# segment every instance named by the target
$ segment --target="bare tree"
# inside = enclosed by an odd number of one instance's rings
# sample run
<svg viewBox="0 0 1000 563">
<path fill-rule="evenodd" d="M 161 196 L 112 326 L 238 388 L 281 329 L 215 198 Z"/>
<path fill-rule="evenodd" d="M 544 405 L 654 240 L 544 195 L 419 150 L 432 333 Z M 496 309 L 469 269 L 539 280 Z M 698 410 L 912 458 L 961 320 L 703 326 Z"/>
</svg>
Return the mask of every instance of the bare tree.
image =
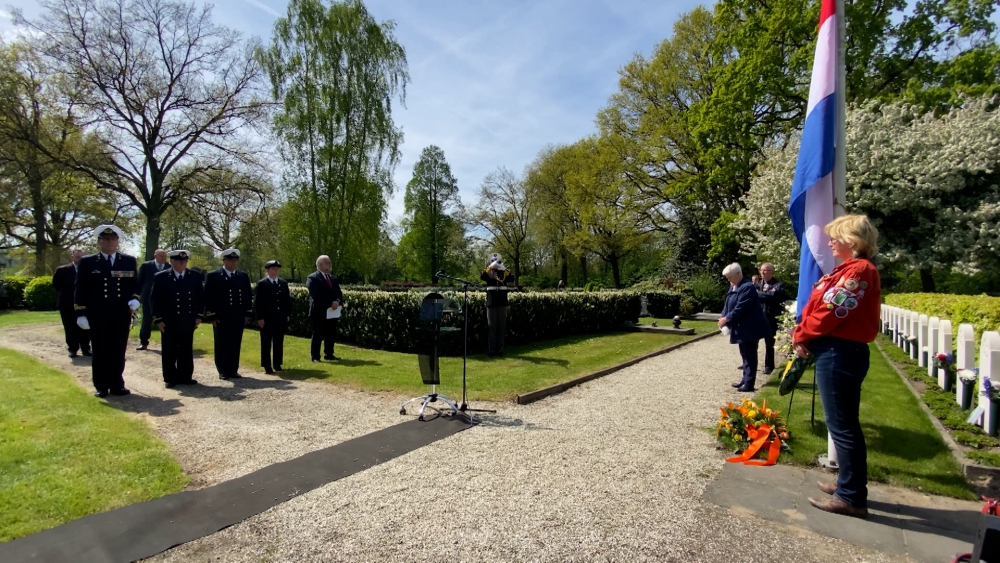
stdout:
<svg viewBox="0 0 1000 563">
<path fill-rule="evenodd" d="M 146 217 L 145 253 L 148 259 L 159 243 L 161 214 L 186 195 L 186 186 L 198 185 L 188 180 L 198 175 L 237 162 L 249 163 L 253 158 L 252 144 L 240 130 L 264 116 L 265 103 L 255 90 L 261 71 L 253 56 L 256 44 L 242 40 L 239 33 L 211 23 L 211 6 L 172 0 L 41 0 L 45 13 L 36 21 L 27 21 L 20 12 L 15 12 L 15 23 L 32 28 L 45 58 L 68 79 L 72 95 L 67 97 L 67 105 L 78 115 L 81 123 L 99 135 L 107 148 L 95 158 L 72 157 L 63 160 L 74 169 L 87 175 L 100 187 L 121 194 Z"/>
<path fill-rule="evenodd" d="M 531 215 L 531 205 L 524 182 L 508 169 L 500 166 L 496 171 L 489 174 L 484 179 L 479 191 L 479 199 L 473 207 L 465 210 L 464 217 L 467 224 L 487 231 L 491 236 L 491 241 L 496 249 L 513 261 L 514 280 L 520 279 L 522 256 L 526 255 L 528 235 L 529 219 Z"/>
</svg>

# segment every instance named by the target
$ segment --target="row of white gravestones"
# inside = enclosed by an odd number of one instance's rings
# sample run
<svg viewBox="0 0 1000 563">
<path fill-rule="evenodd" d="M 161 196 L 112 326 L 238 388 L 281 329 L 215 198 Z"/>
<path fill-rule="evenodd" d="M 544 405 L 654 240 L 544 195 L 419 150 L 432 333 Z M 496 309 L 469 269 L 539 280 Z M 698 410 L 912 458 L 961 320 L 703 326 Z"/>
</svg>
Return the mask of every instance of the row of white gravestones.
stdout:
<svg viewBox="0 0 1000 563">
<path fill-rule="evenodd" d="M 1000 332 L 990 331 L 984 333 L 980 345 L 979 369 L 980 381 L 989 379 L 991 387 L 1000 385 Z M 983 427 L 992 436 L 997 436 L 997 421 L 1000 417 L 1000 403 L 995 403 L 986 395 L 980 392 L 979 404 L 984 410 L 982 421 Z M 981 383 L 980 390 L 984 387 Z"/>
<path fill-rule="evenodd" d="M 955 352 L 952 347 L 952 326 L 950 320 L 945 319 L 940 321 L 938 328 L 937 342 L 938 353 L 942 353 L 947 355 L 951 355 Z M 938 370 L 938 380 L 939 386 L 946 390 L 950 390 L 950 384 L 947 380 L 948 376 L 947 372 L 943 368 Z"/>
<path fill-rule="evenodd" d="M 975 334 L 974 327 L 970 324 L 964 323 L 959 325 L 955 340 L 956 360 L 956 370 L 973 370 L 975 366 Z M 956 402 L 964 408 L 971 406 L 971 401 L 966 405 L 964 397 L 974 398 L 976 391 L 976 380 L 967 382 L 958 377 L 956 383 Z"/>
</svg>

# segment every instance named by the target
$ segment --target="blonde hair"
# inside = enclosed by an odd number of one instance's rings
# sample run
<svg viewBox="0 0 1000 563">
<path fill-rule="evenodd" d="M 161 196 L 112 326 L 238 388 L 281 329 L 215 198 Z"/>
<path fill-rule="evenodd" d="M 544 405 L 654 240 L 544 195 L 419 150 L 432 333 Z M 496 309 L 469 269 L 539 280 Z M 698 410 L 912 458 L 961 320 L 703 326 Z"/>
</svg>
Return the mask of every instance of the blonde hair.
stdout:
<svg viewBox="0 0 1000 563">
<path fill-rule="evenodd" d="M 870 258 L 875 256 L 878 251 L 877 241 L 879 232 L 866 215 L 846 215 L 835 219 L 824 227 L 824 232 L 833 239 L 841 241 L 850 245 L 854 256 L 864 255 Z"/>
</svg>

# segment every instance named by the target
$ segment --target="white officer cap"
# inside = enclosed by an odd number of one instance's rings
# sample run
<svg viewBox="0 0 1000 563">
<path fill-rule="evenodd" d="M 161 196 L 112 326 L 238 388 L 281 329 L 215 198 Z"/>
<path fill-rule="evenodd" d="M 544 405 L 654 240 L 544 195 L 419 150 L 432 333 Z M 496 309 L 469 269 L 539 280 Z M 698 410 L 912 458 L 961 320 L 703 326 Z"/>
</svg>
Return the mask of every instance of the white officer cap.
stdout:
<svg viewBox="0 0 1000 563">
<path fill-rule="evenodd" d="M 105 236 L 115 235 L 120 239 L 124 238 L 124 234 L 122 230 L 116 226 L 112 225 L 100 225 L 95 229 L 94 234 L 95 238 L 99 238 Z"/>
<path fill-rule="evenodd" d="M 240 258 L 240 251 L 234 248 L 229 248 L 222 251 L 220 255 L 223 258 Z"/>
<path fill-rule="evenodd" d="M 188 260 L 190 256 L 189 250 L 172 250 L 167 254 L 171 260 L 175 259 L 184 260 Z"/>
<path fill-rule="evenodd" d="M 490 264 L 494 262 L 502 263 L 502 258 L 500 254 L 498 253 L 491 253 L 488 258 L 488 264 Z"/>
</svg>

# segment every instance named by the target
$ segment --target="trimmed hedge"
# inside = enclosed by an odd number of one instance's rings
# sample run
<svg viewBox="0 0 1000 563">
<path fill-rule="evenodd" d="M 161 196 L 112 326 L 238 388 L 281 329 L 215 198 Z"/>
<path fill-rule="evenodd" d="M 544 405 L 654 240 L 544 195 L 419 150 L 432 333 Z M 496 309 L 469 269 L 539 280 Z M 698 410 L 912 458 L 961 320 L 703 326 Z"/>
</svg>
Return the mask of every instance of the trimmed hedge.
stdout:
<svg viewBox="0 0 1000 563">
<path fill-rule="evenodd" d="M 57 292 L 53 285 L 51 276 L 41 276 L 33 279 L 29 282 L 24 290 L 24 302 L 27 309 L 39 311 L 43 310 L 47 311 L 56 309 L 57 299 Z"/>
<path fill-rule="evenodd" d="M 507 319 L 506 343 L 520 344 L 574 335 L 620 330 L 626 322 L 637 322 L 641 306 L 639 293 L 612 292 L 544 294 L 532 293 L 511 293 Z M 425 292 L 348 291 L 344 292 L 345 312 L 338 325 L 338 340 L 353 343 L 361 347 L 414 352 L 419 307 Z M 469 351 L 485 350 L 488 346 L 485 294 L 469 292 Z M 308 317 L 308 293 L 304 288 L 292 287 L 291 291 L 293 306 L 290 334 L 307 337 L 312 333 Z M 445 354 L 459 354 L 462 346 L 460 333 L 456 332 L 443 343 Z M 461 328 L 461 315 L 448 315 L 445 326 Z M 461 292 L 441 292 L 445 296 L 461 303 Z"/>
<path fill-rule="evenodd" d="M 0 278 L 0 309 L 16 309 L 25 307 L 24 298 L 25 289 L 28 284 L 33 278 L 28 276 L 5 276 Z"/>
<path fill-rule="evenodd" d="M 908 294 L 887 294 L 884 299 L 886 304 L 950 320 L 955 332 L 960 323 L 968 323 L 974 326 L 977 337 L 977 346 L 983 332 L 1000 330 L 1000 297 L 975 296 L 923 293 L 910 293 Z"/>
</svg>

